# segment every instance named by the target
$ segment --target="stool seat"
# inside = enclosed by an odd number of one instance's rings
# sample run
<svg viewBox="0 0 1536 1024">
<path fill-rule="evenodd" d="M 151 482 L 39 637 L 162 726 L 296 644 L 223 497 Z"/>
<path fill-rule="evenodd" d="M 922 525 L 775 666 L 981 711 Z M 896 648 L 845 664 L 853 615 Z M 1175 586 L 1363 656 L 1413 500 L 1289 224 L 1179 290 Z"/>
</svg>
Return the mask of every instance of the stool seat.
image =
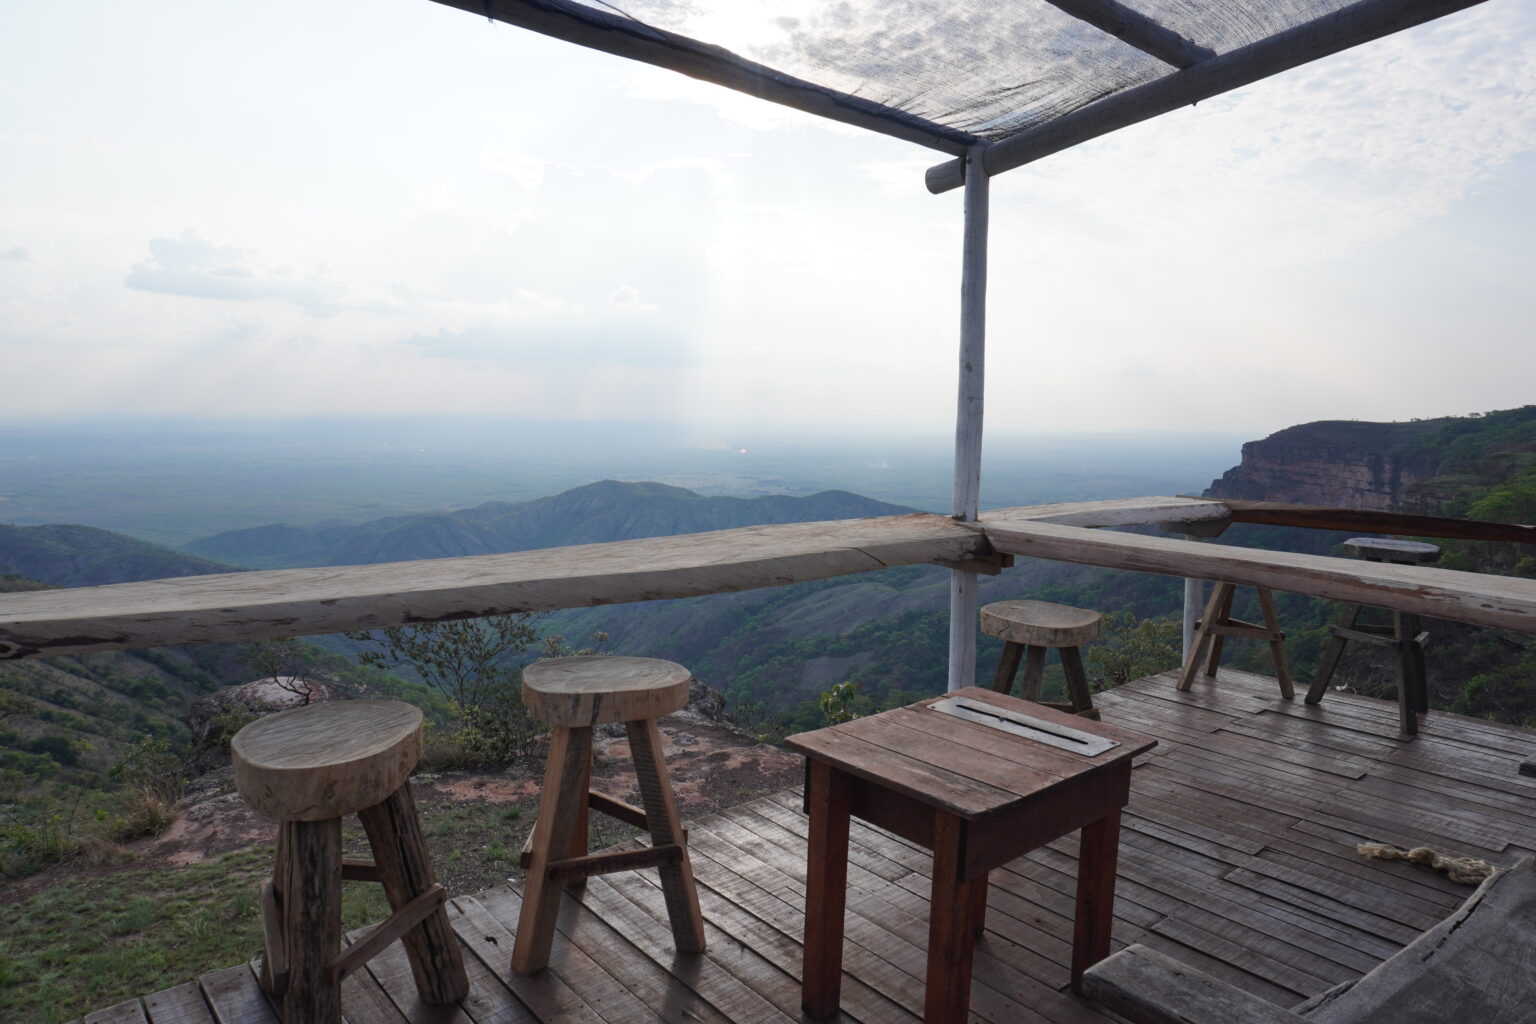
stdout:
<svg viewBox="0 0 1536 1024">
<path fill-rule="evenodd" d="M 529 711 L 542 722 L 553 727 L 578 727 L 657 718 L 680 710 L 686 705 L 693 676 L 685 667 L 669 661 L 640 657 L 582 656 L 538 660 L 523 670 L 522 698 Z"/>
<path fill-rule="evenodd" d="M 243 727 L 231 743 L 235 787 L 255 809 L 278 820 L 315 821 L 338 818 L 381 803 L 404 783 L 420 757 L 423 719 L 420 709 L 393 699 L 328 702 L 296 708 L 271 715 Z"/>
<path fill-rule="evenodd" d="M 1368 560 L 1415 565 L 1431 564 L 1439 560 L 1441 549 L 1435 544 L 1391 538 L 1351 538 L 1342 544 L 1358 557 Z"/>
<path fill-rule="evenodd" d="M 1102 615 L 1095 611 L 1034 600 L 1021 599 L 991 603 L 981 608 L 981 628 L 986 634 L 1011 642 L 1044 647 L 1076 647 L 1091 641 L 1099 635 Z"/>
</svg>

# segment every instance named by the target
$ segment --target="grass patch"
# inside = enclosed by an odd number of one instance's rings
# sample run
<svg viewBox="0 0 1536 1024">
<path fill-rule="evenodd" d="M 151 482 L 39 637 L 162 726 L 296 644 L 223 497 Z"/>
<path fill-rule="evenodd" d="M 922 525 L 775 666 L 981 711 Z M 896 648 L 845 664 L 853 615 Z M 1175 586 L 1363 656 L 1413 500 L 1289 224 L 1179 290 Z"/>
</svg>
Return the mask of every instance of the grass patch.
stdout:
<svg viewBox="0 0 1536 1024">
<path fill-rule="evenodd" d="M 208 863 L 172 869 L 123 871 L 101 877 L 64 881 L 25 900 L 0 908 L 0 1019 L 25 1024 L 60 1023 L 137 995 L 144 995 L 190 980 L 199 974 L 245 961 L 259 952 L 262 941 L 256 891 L 272 866 L 271 846 L 238 851 Z M 344 926 L 349 929 L 384 919 L 389 910 L 380 886 L 347 882 L 343 899 Z"/>
</svg>

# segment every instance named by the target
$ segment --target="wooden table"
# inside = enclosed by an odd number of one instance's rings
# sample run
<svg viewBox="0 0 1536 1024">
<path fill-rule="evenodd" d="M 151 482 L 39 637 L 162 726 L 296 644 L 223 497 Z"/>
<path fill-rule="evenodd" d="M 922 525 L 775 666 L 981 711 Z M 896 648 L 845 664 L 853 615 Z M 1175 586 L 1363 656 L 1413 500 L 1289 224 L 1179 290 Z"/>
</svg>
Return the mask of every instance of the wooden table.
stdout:
<svg viewBox="0 0 1536 1024">
<path fill-rule="evenodd" d="M 1128 802 L 1132 757 L 1156 745 L 1141 735 L 975 687 L 787 739 L 785 744 L 808 757 L 809 838 L 802 1007 L 813 1017 L 830 1016 L 839 1008 L 850 815 L 932 849 L 934 856 L 924 1021 L 965 1022 L 969 1003 L 973 944 L 984 927 L 988 871 L 1072 831 L 1082 828 L 1071 980 L 1078 991 L 1083 971 L 1109 954 L 1121 807 Z M 993 726 L 1023 715 L 1072 749 Z M 1112 742 L 1108 749 L 1093 754 L 1092 742 Z"/>
</svg>

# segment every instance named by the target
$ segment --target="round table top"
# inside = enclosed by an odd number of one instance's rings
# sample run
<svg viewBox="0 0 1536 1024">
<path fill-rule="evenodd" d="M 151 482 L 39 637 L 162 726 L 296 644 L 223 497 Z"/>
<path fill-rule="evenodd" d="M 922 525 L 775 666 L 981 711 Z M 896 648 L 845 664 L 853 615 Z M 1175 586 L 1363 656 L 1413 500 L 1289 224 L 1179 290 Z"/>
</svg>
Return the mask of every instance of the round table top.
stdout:
<svg viewBox="0 0 1536 1024">
<path fill-rule="evenodd" d="M 983 632 L 1006 641 L 1035 646 L 1058 647 L 1079 646 L 1097 637 L 1100 630 L 1101 612 L 1033 600 L 1019 599 L 992 603 L 982 607 L 980 614 Z"/>
<path fill-rule="evenodd" d="M 317 820 L 338 817 L 381 802 L 403 784 L 420 757 L 423 717 L 416 706 L 393 700 L 326 701 L 273 714 L 246 725 L 230 743 L 237 790 L 258 810 L 280 820 Z"/>
<path fill-rule="evenodd" d="M 1352 551 L 1359 557 L 1375 560 L 1408 564 L 1427 564 L 1438 560 L 1441 553 L 1440 547 L 1430 543 L 1391 538 L 1352 538 L 1344 542 L 1343 546 Z"/>
<path fill-rule="evenodd" d="M 693 678 L 688 669 L 676 663 L 659 659 L 600 655 L 544 659 L 534 663 L 523 670 L 522 692 L 524 703 L 534 715 L 549 725 L 572 727 L 655 718 L 684 708 Z"/>
</svg>

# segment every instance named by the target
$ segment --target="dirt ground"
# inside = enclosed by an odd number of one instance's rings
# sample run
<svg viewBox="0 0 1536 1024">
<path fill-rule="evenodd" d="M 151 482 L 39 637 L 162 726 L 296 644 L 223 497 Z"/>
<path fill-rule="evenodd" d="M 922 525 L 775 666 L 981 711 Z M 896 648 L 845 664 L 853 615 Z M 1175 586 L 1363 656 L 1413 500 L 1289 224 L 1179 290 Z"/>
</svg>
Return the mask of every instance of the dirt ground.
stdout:
<svg viewBox="0 0 1536 1024">
<path fill-rule="evenodd" d="M 543 769 L 543 751 L 528 763 L 497 772 L 425 772 L 415 775 L 413 791 L 439 879 L 454 894 L 472 893 L 522 874 L 516 861 L 536 816 Z M 684 820 L 701 817 L 766 793 L 802 786 L 802 759 L 727 726 L 684 714 L 659 720 L 670 774 Z M 198 863 L 231 851 L 275 842 L 275 823 L 251 810 L 234 790 L 229 768 L 207 774 L 194 782 L 171 828 L 159 836 L 126 846 L 126 857 L 88 867 L 75 862 L 12 884 L 0 884 L 0 905 L 49 887 L 54 877 L 77 877 L 133 868 L 173 868 Z M 639 799 L 628 743 L 620 728 L 600 729 L 595 741 L 593 788 L 635 804 Z M 594 813 L 590 843 L 595 850 L 634 837 L 636 830 Z M 354 821 L 344 834 L 349 853 L 366 854 L 366 842 Z"/>
</svg>

